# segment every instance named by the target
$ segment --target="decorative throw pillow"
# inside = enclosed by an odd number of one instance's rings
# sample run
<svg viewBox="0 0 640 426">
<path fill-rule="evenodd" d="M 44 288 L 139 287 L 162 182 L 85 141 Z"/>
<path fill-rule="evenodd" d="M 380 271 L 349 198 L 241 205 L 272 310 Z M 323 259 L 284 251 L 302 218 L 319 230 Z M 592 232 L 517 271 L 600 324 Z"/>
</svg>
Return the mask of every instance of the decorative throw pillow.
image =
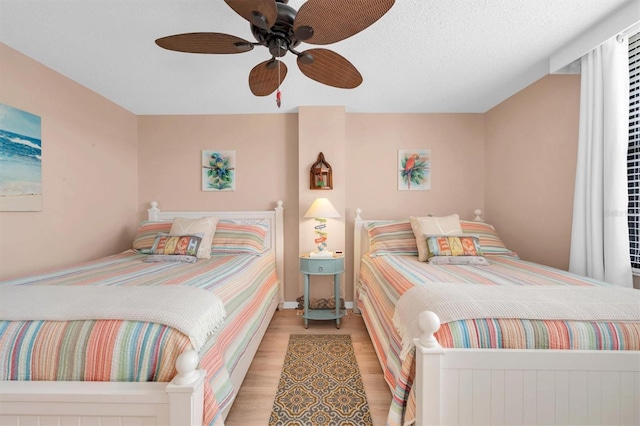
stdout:
<svg viewBox="0 0 640 426">
<path fill-rule="evenodd" d="M 508 249 L 497 233 L 495 229 L 492 225 L 482 222 L 461 220 L 460 222 L 463 234 L 476 235 L 479 239 L 480 246 L 485 256 L 488 255 L 506 255 L 516 257 L 518 257 L 518 254 Z"/>
<path fill-rule="evenodd" d="M 157 255 L 165 255 L 188 256 L 196 257 L 203 239 L 202 234 L 192 235 L 181 235 L 159 234 L 156 238 L 150 254 Z"/>
<path fill-rule="evenodd" d="M 427 261 L 427 249 L 425 236 L 430 235 L 460 235 L 463 233 L 458 214 L 451 214 L 451 215 L 439 217 L 410 217 L 411 226 L 415 236 L 418 252 L 419 261 Z"/>
<path fill-rule="evenodd" d="M 428 236 L 425 238 L 427 247 L 427 258 L 430 259 L 436 256 L 482 256 L 483 254 L 477 237 L 473 236 Z"/>
<path fill-rule="evenodd" d="M 227 219 L 223 219 L 218 222 L 211 246 L 211 255 L 241 254 L 260 254 L 264 252 L 265 246 L 265 242 L 268 230 L 268 224 L 263 221 L 238 221 Z"/>
<path fill-rule="evenodd" d="M 202 240 L 197 253 L 197 258 L 202 259 L 210 259 L 210 249 L 214 233 L 216 229 L 218 218 L 214 217 L 204 217 L 197 219 L 192 219 L 180 217 L 175 217 L 172 224 L 170 232 L 171 235 L 187 235 L 202 234 Z"/>
<path fill-rule="evenodd" d="M 416 239 L 411 227 L 411 223 L 406 219 L 401 221 L 369 222 L 364 226 L 368 233 L 370 245 L 369 255 L 372 257 L 387 255 L 399 255 L 418 256 L 418 250 L 416 244 Z"/>
<path fill-rule="evenodd" d="M 172 225 L 172 222 L 143 221 L 139 226 L 135 237 L 133 241 L 132 248 L 139 253 L 146 254 L 150 254 L 157 235 L 161 233 L 169 233 Z"/>
</svg>

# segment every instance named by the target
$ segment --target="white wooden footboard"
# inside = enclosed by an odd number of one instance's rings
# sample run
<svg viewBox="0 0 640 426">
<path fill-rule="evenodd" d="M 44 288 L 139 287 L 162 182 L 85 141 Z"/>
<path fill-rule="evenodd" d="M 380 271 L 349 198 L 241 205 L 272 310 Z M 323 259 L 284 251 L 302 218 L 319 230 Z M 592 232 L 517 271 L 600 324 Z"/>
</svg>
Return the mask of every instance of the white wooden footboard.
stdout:
<svg viewBox="0 0 640 426">
<path fill-rule="evenodd" d="M 434 313 L 426 311 L 420 314 L 419 323 L 422 333 L 420 338 L 414 340 L 416 347 L 416 380 L 414 384 L 417 400 L 417 425 L 603 425 L 640 425 L 640 351 L 592 351 L 475 349 L 442 349 L 433 336 L 441 324 Z"/>
<path fill-rule="evenodd" d="M 205 371 L 196 369 L 198 362 L 198 357 L 194 350 L 181 354 L 176 363 L 178 374 L 170 383 L 154 382 L 135 383 L 123 382 L 52 382 L 24 381 L 0 382 L 0 426 L 46 425 L 72 425 L 76 426 L 93 425 L 167 425 L 178 426 L 201 425 L 203 417 L 203 387 Z"/>
</svg>

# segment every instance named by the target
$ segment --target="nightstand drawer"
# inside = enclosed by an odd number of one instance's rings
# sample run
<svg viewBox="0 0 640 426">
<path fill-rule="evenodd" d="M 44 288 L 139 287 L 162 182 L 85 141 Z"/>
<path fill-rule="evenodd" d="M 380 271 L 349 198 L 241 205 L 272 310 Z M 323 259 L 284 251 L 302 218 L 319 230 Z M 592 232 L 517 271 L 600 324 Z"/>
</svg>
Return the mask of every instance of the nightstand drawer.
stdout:
<svg viewBox="0 0 640 426">
<path fill-rule="evenodd" d="M 300 257 L 300 272 L 312 274 L 336 274 L 344 271 L 344 257 L 335 258 L 319 259 L 306 258 Z"/>
</svg>

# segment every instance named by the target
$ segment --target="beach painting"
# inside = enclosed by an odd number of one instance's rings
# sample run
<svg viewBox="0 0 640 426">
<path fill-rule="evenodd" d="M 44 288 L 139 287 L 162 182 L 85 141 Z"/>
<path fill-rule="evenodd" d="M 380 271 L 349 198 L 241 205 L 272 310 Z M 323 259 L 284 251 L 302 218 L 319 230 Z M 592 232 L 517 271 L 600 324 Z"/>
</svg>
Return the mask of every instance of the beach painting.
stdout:
<svg viewBox="0 0 640 426">
<path fill-rule="evenodd" d="M 0 103 L 0 211 L 42 211 L 42 154 L 41 131 L 41 118 L 28 112 Z"/>
</svg>

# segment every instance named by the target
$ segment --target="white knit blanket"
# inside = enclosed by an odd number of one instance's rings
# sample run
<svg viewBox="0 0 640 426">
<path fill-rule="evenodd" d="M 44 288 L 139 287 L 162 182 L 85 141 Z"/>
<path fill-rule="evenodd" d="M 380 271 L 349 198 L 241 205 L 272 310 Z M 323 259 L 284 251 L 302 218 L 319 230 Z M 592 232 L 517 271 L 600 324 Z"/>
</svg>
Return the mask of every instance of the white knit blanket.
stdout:
<svg viewBox="0 0 640 426">
<path fill-rule="evenodd" d="M 180 286 L 42 286 L 35 285 L 24 286 L 0 285 L 0 320 L 41 320 L 64 321 L 87 320 L 125 320 L 155 323 L 171 327 L 188 336 L 194 349 L 199 350 L 225 319 L 226 313 L 223 303 L 215 294 L 199 288 Z"/>
<path fill-rule="evenodd" d="M 458 320 L 488 318 L 508 318 L 538 320 L 615 321 L 632 322 L 640 322 L 640 291 L 626 288 L 593 286 L 585 287 L 551 286 L 496 286 L 455 283 L 430 283 L 410 288 L 401 296 L 396 306 L 393 320 L 402 342 L 401 360 L 405 358 L 410 349 L 414 338 L 419 337 L 420 333 L 417 322 L 418 313 L 428 310 L 437 314 L 442 324 Z"/>
</svg>

